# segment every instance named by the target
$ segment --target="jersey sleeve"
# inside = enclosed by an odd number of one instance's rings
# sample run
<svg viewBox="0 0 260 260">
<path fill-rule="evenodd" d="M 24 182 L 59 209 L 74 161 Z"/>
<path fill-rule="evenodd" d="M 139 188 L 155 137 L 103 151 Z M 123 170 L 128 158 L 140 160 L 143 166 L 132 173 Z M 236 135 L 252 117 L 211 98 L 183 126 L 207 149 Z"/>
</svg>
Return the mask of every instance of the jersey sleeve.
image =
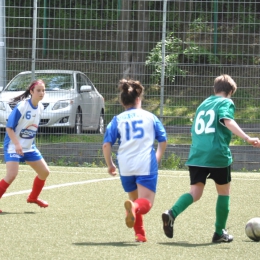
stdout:
<svg viewBox="0 0 260 260">
<path fill-rule="evenodd" d="M 159 142 L 163 142 L 167 141 L 167 135 L 164 127 L 160 120 L 155 116 L 154 117 L 155 134 L 155 139 Z"/>
<path fill-rule="evenodd" d="M 232 100 L 228 99 L 225 99 L 222 103 L 220 107 L 219 108 L 219 120 L 224 119 L 234 119 L 235 107 L 235 106 Z"/>
<path fill-rule="evenodd" d="M 105 134 L 103 143 L 107 143 L 108 142 L 112 144 L 112 145 L 116 142 L 117 138 L 120 138 L 120 136 L 118 132 L 117 125 L 117 119 L 115 116 L 112 120 L 107 126 Z"/>
<path fill-rule="evenodd" d="M 16 127 L 22 115 L 19 109 L 18 108 L 18 104 L 13 110 L 9 116 L 7 122 L 6 127 L 11 128 L 14 130 Z"/>
</svg>

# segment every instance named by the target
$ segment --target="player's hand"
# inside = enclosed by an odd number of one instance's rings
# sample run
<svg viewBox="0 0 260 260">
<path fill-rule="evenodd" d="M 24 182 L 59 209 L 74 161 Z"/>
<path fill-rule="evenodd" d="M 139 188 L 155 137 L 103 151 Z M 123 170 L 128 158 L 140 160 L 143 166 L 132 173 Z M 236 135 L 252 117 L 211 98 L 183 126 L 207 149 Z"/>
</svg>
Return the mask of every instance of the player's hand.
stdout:
<svg viewBox="0 0 260 260">
<path fill-rule="evenodd" d="M 113 176 L 115 176 L 117 174 L 116 169 L 116 167 L 113 163 L 112 165 L 108 167 L 108 173 Z"/>
<path fill-rule="evenodd" d="M 257 145 L 260 141 L 259 138 L 255 137 L 250 137 L 246 139 L 246 142 L 253 145 L 253 146 Z"/>
<path fill-rule="evenodd" d="M 254 148 L 255 147 L 259 147 L 260 149 L 260 140 L 258 138 L 258 141 L 253 143 Z"/>
<path fill-rule="evenodd" d="M 19 144 L 17 144 L 16 143 L 15 148 L 16 153 L 22 156 L 25 155 L 23 153 L 22 146 Z"/>
</svg>

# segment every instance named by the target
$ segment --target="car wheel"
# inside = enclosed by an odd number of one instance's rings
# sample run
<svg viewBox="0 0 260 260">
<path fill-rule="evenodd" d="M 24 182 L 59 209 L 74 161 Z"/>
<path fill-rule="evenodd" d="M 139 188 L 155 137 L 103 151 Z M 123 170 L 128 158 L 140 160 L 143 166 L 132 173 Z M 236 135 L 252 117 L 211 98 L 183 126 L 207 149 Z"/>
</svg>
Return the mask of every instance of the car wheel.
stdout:
<svg viewBox="0 0 260 260">
<path fill-rule="evenodd" d="M 101 112 L 99 119 L 99 124 L 96 132 L 100 134 L 104 134 L 105 130 L 104 120 L 104 116 Z"/>
<path fill-rule="evenodd" d="M 77 134 L 81 134 L 82 132 L 82 114 L 80 110 L 77 110 L 75 118 L 75 122 L 74 133 Z"/>
</svg>

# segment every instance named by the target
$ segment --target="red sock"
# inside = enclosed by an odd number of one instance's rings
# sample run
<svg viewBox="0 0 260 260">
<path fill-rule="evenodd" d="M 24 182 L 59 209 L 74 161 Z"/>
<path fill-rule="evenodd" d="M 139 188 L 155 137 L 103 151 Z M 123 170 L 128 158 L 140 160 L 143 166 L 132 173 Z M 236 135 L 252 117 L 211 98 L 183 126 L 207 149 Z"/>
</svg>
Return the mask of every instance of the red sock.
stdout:
<svg viewBox="0 0 260 260">
<path fill-rule="evenodd" d="M 141 198 L 139 198 L 134 201 L 134 202 L 136 209 L 136 213 L 139 214 L 143 215 L 149 212 L 151 208 L 152 205 L 151 204 L 147 199 Z"/>
<path fill-rule="evenodd" d="M 0 182 L 0 199 L 6 191 L 10 184 L 8 184 L 3 178 Z"/>
<path fill-rule="evenodd" d="M 139 214 L 136 214 L 135 224 L 134 227 L 135 233 L 136 235 L 139 234 L 145 237 L 145 231 L 143 225 L 143 215 Z"/>
<path fill-rule="evenodd" d="M 42 190 L 43 187 L 45 183 L 45 180 L 42 180 L 37 177 L 39 176 L 36 176 L 34 180 L 34 181 L 31 194 L 28 196 L 32 199 L 37 199 L 39 195 Z"/>
</svg>

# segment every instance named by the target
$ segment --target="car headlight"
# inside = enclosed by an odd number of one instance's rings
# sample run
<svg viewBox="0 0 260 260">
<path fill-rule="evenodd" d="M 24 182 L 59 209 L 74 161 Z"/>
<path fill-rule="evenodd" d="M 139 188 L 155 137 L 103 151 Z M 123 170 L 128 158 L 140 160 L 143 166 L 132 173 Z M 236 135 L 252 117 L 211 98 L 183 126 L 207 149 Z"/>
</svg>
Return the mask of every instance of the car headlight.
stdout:
<svg viewBox="0 0 260 260">
<path fill-rule="evenodd" d="M 62 100 L 57 102 L 56 102 L 53 107 L 52 110 L 56 110 L 65 108 L 74 102 L 71 100 Z"/>
<path fill-rule="evenodd" d="M 4 103 L 5 102 L 0 101 L 0 110 L 6 111 L 4 110 L 6 110 Z"/>
</svg>

